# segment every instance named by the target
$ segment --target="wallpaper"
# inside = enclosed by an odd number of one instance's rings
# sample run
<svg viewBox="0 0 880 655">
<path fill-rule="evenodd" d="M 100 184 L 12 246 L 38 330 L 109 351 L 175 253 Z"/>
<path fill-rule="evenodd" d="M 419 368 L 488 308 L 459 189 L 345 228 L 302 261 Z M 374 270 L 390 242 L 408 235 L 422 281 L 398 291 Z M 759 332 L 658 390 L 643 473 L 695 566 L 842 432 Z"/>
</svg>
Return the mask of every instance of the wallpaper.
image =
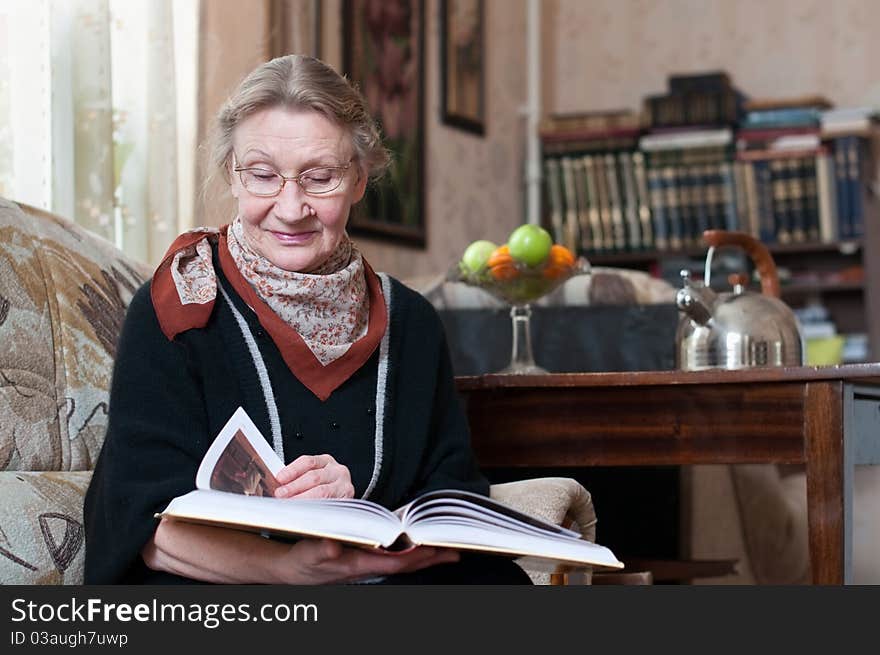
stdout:
<svg viewBox="0 0 880 655">
<path fill-rule="evenodd" d="M 874 35 L 880 20 L 880 4 L 869 0 L 842 0 L 832 3 L 821 0 L 565 0 L 541 3 L 555 37 L 544 42 L 555 62 L 554 87 L 545 102 L 559 111 L 624 107 L 639 108 L 642 96 L 665 91 L 668 73 L 723 69 L 731 74 L 735 85 L 749 96 L 760 97 L 822 93 L 839 105 L 880 104 L 880 79 L 876 64 L 880 55 L 880 43 Z"/>
</svg>

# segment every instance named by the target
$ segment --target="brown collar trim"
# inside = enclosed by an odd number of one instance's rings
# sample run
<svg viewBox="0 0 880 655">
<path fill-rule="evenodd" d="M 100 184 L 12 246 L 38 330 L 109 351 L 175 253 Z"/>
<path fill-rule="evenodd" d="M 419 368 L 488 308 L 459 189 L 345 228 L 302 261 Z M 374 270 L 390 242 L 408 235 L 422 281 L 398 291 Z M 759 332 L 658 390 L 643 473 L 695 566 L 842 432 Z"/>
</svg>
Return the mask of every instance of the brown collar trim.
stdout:
<svg viewBox="0 0 880 655">
<path fill-rule="evenodd" d="M 150 288 L 151 298 L 161 330 L 169 340 L 173 340 L 176 335 L 189 329 L 205 327 L 213 310 L 214 301 L 201 304 L 182 304 L 174 282 L 170 267 L 177 252 L 194 245 L 205 238 L 213 238 L 217 235 L 203 232 L 187 232 L 177 237 L 169 247 L 153 275 Z"/>
</svg>

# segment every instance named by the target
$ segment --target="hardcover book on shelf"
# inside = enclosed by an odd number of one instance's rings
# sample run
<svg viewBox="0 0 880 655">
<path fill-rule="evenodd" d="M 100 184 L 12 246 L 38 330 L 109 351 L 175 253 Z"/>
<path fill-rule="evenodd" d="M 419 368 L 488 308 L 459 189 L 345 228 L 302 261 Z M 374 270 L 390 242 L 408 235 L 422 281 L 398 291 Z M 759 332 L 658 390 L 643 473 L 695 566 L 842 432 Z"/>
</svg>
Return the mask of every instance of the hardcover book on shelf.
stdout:
<svg viewBox="0 0 880 655">
<path fill-rule="evenodd" d="M 666 160 L 660 170 L 665 194 L 665 208 L 668 230 L 668 241 L 670 250 L 680 250 L 684 247 L 683 236 L 683 226 L 681 213 L 679 208 L 680 200 L 680 194 L 678 186 L 675 166 Z"/>
<path fill-rule="evenodd" d="M 745 111 L 761 111 L 785 109 L 798 108 L 805 108 L 819 110 L 829 110 L 833 107 L 833 103 L 826 97 L 818 94 L 774 98 L 750 98 L 743 103 L 743 107 Z"/>
<path fill-rule="evenodd" d="M 733 132 L 729 127 L 715 129 L 685 130 L 646 134 L 639 139 L 639 149 L 645 152 L 692 149 L 693 148 L 708 148 L 730 145 L 733 140 Z"/>
<path fill-rule="evenodd" d="M 646 122 L 651 128 L 697 126 L 720 126 L 736 124 L 741 112 L 742 95 L 733 88 L 720 90 L 692 91 L 681 93 L 671 93 L 667 95 L 646 96 L 643 101 L 643 111 L 646 117 Z"/>
<path fill-rule="evenodd" d="M 849 213 L 848 217 L 849 237 L 860 240 L 864 235 L 864 213 L 866 185 L 864 181 L 870 177 L 870 171 L 865 170 L 867 161 L 864 150 L 865 146 L 864 140 L 858 136 L 851 135 L 844 138 L 844 147 L 846 151 L 847 171 L 847 191 L 849 203 Z"/>
<path fill-rule="evenodd" d="M 846 137 L 839 137 L 831 141 L 834 154 L 834 165 L 838 220 L 838 234 L 840 239 L 845 240 L 853 238 L 850 216 L 851 208 L 848 175 L 849 168 L 846 141 Z"/>
<path fill-rule="evenodd" d="M 818 170 L 817 163 L 821 155 L 818 151 L 815 157 L 804 157 L 800 159 L 800 168 L 799 173 L 802 185 L 803 197 L 803 207 L 806 235 L 806 241 L 813 243 L 820 241 L 820 227 L 818 185 Z"/>
<path fill-rule="evenodd" d="M 675 181 L 678 193 L 678 201 L 677 205 L 681 236 L 682 247 L 698 246 L 700 235 L 697 230 L 697 209 L 694 196 L 696 191 L 694 181 L 691 174 L 692 167 L 684 165 L 674 167 Z"/>
<path fill-rule="evenodd" d="M 817 148 L 821 144 L 820 131 L 816 126 L 797 126 L 795 127 L 754 128 L 744 128 L 737 131 L 736 136 L 736 146 L 738 151 L 749 150 L 804 150 Z"/>
<path fill-rule="evenodd" d="M 573 158 L 566 156 L 560 159 L 562 174 L 563 188 L 566 211 L 563 215 L 563 222 L 561 226 L 553 226 L 559 231 L 554 236 L 555 242 L 563 244 L 570 249 L 574 249 L 576 245 L 572 239 L 572 234 L 576 229 L 579 209 L 573 169 Z"/>
<path fill-rule="evenodd" d="M 606 172 L 605 160 L 603 155 L 596 155 L 593 160 L 593 172 L 596 185 L 599 209 L 599 214 L 601 226 L 601 232 L 603 236 L 602 246 L 603 250 L 610 252 L 614 251 L 615 230 L 613 222 L 609 182 Z"/>
<path fill-rule="evenodd" d="M 563 233 L 564 214 L 565 210 L 564 195 L 562 188 L 562 175 L 560 169 L 560 161 L 556 158 L 548 157 L 544 159 L 546 197 L 549 201 L 549 226 L 555 240 L 559 243 L 559 235 Z"/>
<path fill-rule="evenodd" d="M 874 124 L 878 116 L 878 110 L 871 107 L 846 107 L 821 112 L 820 119 L 822 138 L 831 139 L 842 136 L 867 136 Z"/>
<path fill-rule="evenodd" d="M 618 109 L 614 110 L 558 113 L 551 114 L 541 121 L 538 132 L 548 134 L 574 132 L 604 132 L 618 130 L 639 130 L 641 126 L 641 117 L 635 112 L 630 109 Z"/>
<path fill-rule="evenodd" d="M 651 200 L 647 182 L 645 167 L 644 156 L 641 152 L 634 152 L 632 155 L 632 163 L 636 189 L 638 200 L 638 212 L 640 227 L 642 246 L 645 248 L 651 248 L 654 244 L 653 227 L 651 219 L 651 213 L 650 206 Z"/>
<path fill-rule="evenodd" d="M 828 152 L 823 150 L 816 158 L 816 174 L 819 227 L 819 240 L 823 243 L 834 243 L 839 239 L 838 224 L 835 165 L 834 160 Z"/>
<path fill-rule="evenodd" d="M 788 183 L 788 199 L 789 221 L 791 232 L 791 242 L 796 243 L 804 243 L 807 238 L 807 221 L 805 209 L 805 192 L 801 162 L 803 158 L 792 158 L 786 160 L 782 160 L 787 168 L 786 176 Z"/>
<path fill-rule="evenodd" d="M 660 251 L 666 251 L 669 247 L 669 230 L 666 212 L 666 203 L 665 182 L 659 167 L 648 161 L 645 167 L 646 177 L 655 248 Z"/>
<path fill-rule="evenodd" d="M 775 228 L 775 240 L 782 244 L 788 244 L 792 242 L 792 228 L 790 219 L 788 169 L 785 159 L 779 158 L 770 161 L 770 168 L 773 205 L 773 221 Z"/>
<path fill-rule="evenodd" d="M 627 231 L 627 245 L 630 250 L 638 250 L 643 246 L 639 213 L 639 202 L 632 157 L 630 153 L 618 153 L 619 168 L 623 184 L 623 197 L 625 220 Z"/>
<path fill-rule="evenodd" d="M 574 157 L 572 164 L 574 182 L 578 205 L 577 220 L 577 225 L 571 227 L 570 234 L 572 245 L 568 247 L 574 252 L 580 248 L 583 253 L 591 250 L 591 243 L 589 211 L 590 203 L 586 179 L 586 168 L 582 157 Z"/>
<path fill-rule="evenodd" d="M 591 239 L 591 249 L 595 251 L 602 251 L 605 247 L 605 237 L 603 227 L 603 222 L 600 196 L 599 195 L 599 188 L 596 171 L 596 161 L 593 156 L 587 155 L 583 157 L 583 162 L 587 192 L 590 204 L 588 210 Z"/>
<path fill-rule="evenodd" d="M 624 222 L 623 204 L 618 175 L 616 160 L 612 152 L 604 155 L 605 173 L 608 186 L 608 199 L 610 210 L 613 240 L 611 246 L 613 250 L 619 252 L 624 250 L 626 246 L 626 228 Z"/>
<path fill-rule="evenodd" d="M 291 538 L 327 538 L 391 555 L 422 545 L 483 552 L 528 560 L 530 566 L 545 564 L 551 567 L 621 569 L 623 565 L 608 548 L 582 539 L 578 533 L 533 517 L 486 497 L 458 490 L 445 490 L 429 492 L 392 511 L 376 503 L 360 499 L 299 499 L 275 498 L 273 494 L 278 485 L 275 475 L 284 465 L 243 409 L 239 408 L 217 436 L 200 464 L 193 491 L 173 499 L 158 517 L 260 533 L 266 537 Z"/>
<path fill-rule="evenodd" d="M 792 107 L 794 108 L 773 109 L 747 112 L 741 124 L 744 128 L 767 128 L 793 126 L 811 126 L 818 127 L 820 123 L 820 110 L 814 108 Z"/>
<path fill-rule="evenodd" d="M 783 192 L 775 186 L 773 172 L 771 168 L 772 160 L 768 158 L 745 158 L 744 153 L 740 153 L 737 158 L 744 168 L 743 173 L 746 196 L 746 205 L 748 213 L 748 222 L 754 234 L 764 243 L 777 243 L 778 237 L 777 214 L 781 208 L 777 203 L 774 194 Z"/>
</svg>

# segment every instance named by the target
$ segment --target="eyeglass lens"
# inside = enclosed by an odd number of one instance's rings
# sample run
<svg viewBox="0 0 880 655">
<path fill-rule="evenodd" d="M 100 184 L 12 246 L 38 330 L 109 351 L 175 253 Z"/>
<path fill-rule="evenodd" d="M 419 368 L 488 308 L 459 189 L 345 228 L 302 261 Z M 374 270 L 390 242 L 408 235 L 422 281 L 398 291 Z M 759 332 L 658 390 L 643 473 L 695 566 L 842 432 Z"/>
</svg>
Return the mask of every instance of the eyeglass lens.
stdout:
<svg viewBox="0 0 880 655">
<path fill-rule="evenodd" d="M 327 193 L 334 190 L 341 184 L 347 168 L 337 167 L 323 167 L 305 171 L 298 176 L 285 179 L 298 182 L 305 192 L 315 194 Z M 280 192 L 284 178 L 279 174 L 268 169 L 241 169 L 240 174 L 243 186 L 250 192 L 257 195 L 274 195 Z"/>
</svg>

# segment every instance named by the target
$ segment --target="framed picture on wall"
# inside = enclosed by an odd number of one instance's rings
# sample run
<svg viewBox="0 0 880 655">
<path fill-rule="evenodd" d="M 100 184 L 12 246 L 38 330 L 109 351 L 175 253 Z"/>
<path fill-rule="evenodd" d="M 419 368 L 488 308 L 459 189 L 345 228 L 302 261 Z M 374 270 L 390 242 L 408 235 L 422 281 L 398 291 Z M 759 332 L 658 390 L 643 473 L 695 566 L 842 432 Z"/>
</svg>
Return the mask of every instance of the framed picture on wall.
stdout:
<svg viewBox="0 0 880 655">
<path fill-rule="evenodd" d="M 484 0 L 440 0 L 441 116 L 443 123 L 481 135 L 485 130 L 484 29 Z"/>
<path fill-rule="evenodd" d="M 384 0 L 380 2 L 345 0 L 343 7 L 343 71 L 359 88 L 380 126 L 386 147 L 392 151 L 394 162 L 387 174 L 381 179 L 368 185 L 364 200 L 353 208 L 349 224 L 349 232 L 424 248 L 426 243 L 424 188 L 424 0 Z"/>
</svg>

